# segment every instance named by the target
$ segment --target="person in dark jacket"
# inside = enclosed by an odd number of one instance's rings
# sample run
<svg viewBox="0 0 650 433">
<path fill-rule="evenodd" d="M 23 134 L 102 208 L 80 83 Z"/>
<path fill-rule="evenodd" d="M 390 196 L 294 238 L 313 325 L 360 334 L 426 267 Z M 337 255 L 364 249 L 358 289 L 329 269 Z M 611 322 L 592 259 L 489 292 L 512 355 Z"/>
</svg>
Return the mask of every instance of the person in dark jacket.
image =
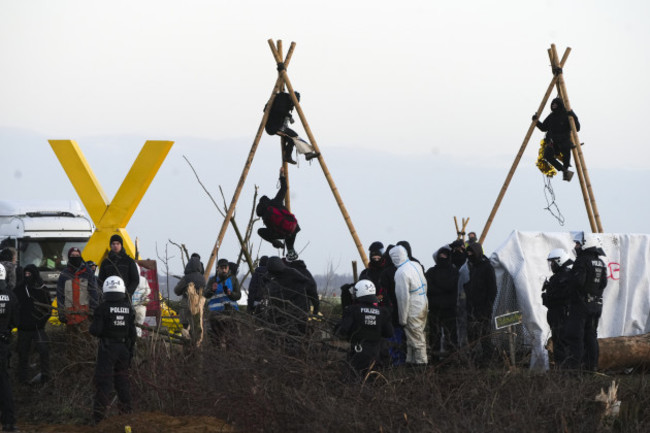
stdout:
<svg viewBox="0 0 650 433">
<path fill-rule="evenodd" d="M 462 266 L 466 263 L 467 259 L 467 252 L 465 243 L 460 239 L 458 239 L 449 244 L 451 249 L 451 259 L 452 263 L 456 268 L 460 270 Z"/>
<path fill-rule="evenodd" d="M 548 262 L 553 274 L 549 279 L 545 281 L 542 290 L 542 299 L 543 305 L 547 307 L 547 321 L 551 330 L 551 336 L 553 344 L 553 360 L 556 368 L 565 368 L 564 362 L 565 362 L 568 348 L 566 340 L 566 332 L 565 328 L 571 300 L 575 298 L 575 291 L 571 284 L 572 273 L 571 269 L 574 262 L 570 259 L 569 254 L 564 250 L 559 248 L 551 251 L 548 256 Z"/>
<path fill-rule="evenodd" d="M 320 302 L 318 294 L 317 285 L 316 281 L 303 260 L 287 261 L 285 259 L 285 263 L 288 267 L 298 271 L 307 278 L 305 289 L 310 305 L 307 309 L 314 315 L 318 315 L 320 311 Z"/>
<path fill-rule="evenodd" d="M 576 297 L 569 307 L 569 312 L 565 328 L 568 350 L 566 363 L 568 369 L 594 371 L 598 368 L 599 350 L 597 331 L 598 323 L 602 313 L 603 301 L 603 292 L 607 285 L 607 268 L 604 262 L 600 257 L 606 255 L 602 249 L 600 238 L 594 234 L 585 234 L 581 247 L 577 251 L 577 256 L 572 269 L 571 283 L 576 293 Z"/>
<path fill-rule="evenodd" d="M 395 276 L 397 269 L 390 257 L 390 251 L 396 246 L 390 243 L 384 253 L 384 258 L 386 265 L 380 276 L 380 285 L 379 292 L 383 295 L 379 305 L 387 309 L 390 313 L 391 321 L 394 331 L 393 336 L 387 339 L 388 351 L 388 359 L 385 360 L 393 366 L 399 366 L 406 363 L 406 339 L 404 330 L 399 321 L 399 315 L 397 305 L 397 299 L 395 287 Z"/>
<path fill-rule="evenodd" d="M 99 272 L 98 281 L 100 287 L 102 287 L 105 280 L 110 276 L 119 276 L 124 282 L 129 297 L 132 296 L 139 284 L 140 276 L 134 259 L 127 255 L 123 247 L 123 240 L 120 235 L 114 234 L 110 239 L 110 250 L 107 256 L 101 263 Z"/>
<path fill-rule="evenodd" d="M 363 378 L 372 367 L 380 361 L 380 353 L 383 339 L 392 337 L 393 329 L 389 312 L 384 308 L 379 306 L 378 300 L 375 295 L 376 289 L 371 280 L 362 279 L 357 282 L 352 291 L 356 302 L 345 309 L 342 322 L 338 330 L 338 334 L 350 340 L 350 349 L 348 353 L 348 361 L 355 372 Z"/>
<path fill-rule="evenodd" d="M 49 338 L 45 331 L 45 326 L 51 314 L 50 306 L 51 298 L 48 290 L 40 276 L 38 269 L 34 264 L 25 266 L 23 284 L 15 289 L 16 296 L 19 302 L 18 337 L 16 348 L 18 353 L 18 382 L 24 384 L 28 382 L 29 357 L 33 341 L 39 355 L 40 365 L 40 382 L 45 383 L 49 378 Z"/>
<path fill-rule="evenodd" d="M 227 259 L 223 258 L 218 260 L 217 265 L 217 274 L 209 279 L 203 293 L 207 301 L 207 308 L 209 312 L 207 319 L 208 329 L 208 333 L 212 340 L 214 342 L 222 347 L 226 347 L 232 333 L 233 323 L 230 316 L 231 312 L 239 309 L 237 302 L 241 297 L 241 293 L 238 281 L 235 276 L 231 271 L 230 263 Z"/>
<path fill-rule="evenodd" d="M 284 202 L 287 191 L 287 183 L 283 168 L 281 168 L 279 178 L 280 184 L 280 188 L 274 198 L 270 199 L 265 195 L 261 197 L 256 208 L 256 214 L 262 218 L 265 227 L 258 229 L 258 233 L 261 238 L 269 242 L 276 248 L 284 248 L 284 243 L 280 240 L 285 240 L 287 249 L 287 258 L 290 260 L 298 260 L 298 255 L 294 248 L 296 236 L 300 229 L 294 216 L 288 210 L 285 206 Z"/>
<path fill-rule="evenodd" d="M 386 267 L 387 259 L 384 255 L 384 247 L 383 243 L 379 241 L 374 241 L 369 247 L 369 258 L 368 267 L 363 270 L 362 271 L 359 276 L 359 280 L 366 279 L 372 281 L 376 289 L 380 289 L 380 280 L 381 274 Z M 376 295 L 380 303 L 385 294 L 379 290 Z"/>
<path fill-rule="evenodd" d="M 268 256 L 262 256 L 259 261 L 258 265 L 252 274 L 248 290 L 247 311 L 252 314 L 259 314 L 264 307 L 265 299 L 265 292 L 263 286 L 263 276 L 268 272 L 267 268 Z"/>
<path fill-rule="evenodd" d="M 429 344 L 433 353 L 440 352 L 440 359 L 446 353 L 455 350 L 457 341 L 456 326 L 456 307 L 458 295 L 458 270 L 451 261 L 451 249 L 449 245 L 443 245 L 433 256 L 435 265 L 427 270 L 425 274 L 427 281 L 427 293 L 429 309 L 428 317 L 429 331 Z"/>
<path fill-rule="evenodd" d="M 490 338 L 492 327 L 492 314 L 497 292 L 497 288 L 495 271 L 489 260 L 482 252 L 482 245 L 478 241 L 467 248 L 467 265 L 469 272 L 469 281 L 464 284 L 465 302 L 466 307 L 467 335 L 470 343 L 477 343 L 475 360 L 479 366 L 485 366 L 491 361 L 494 349 L 491 343 Z"/>
<path fill-rule="evenodd" d="M 551 112 L 542 123 L 538 119 L 537 114 L 533 114 L 533 121 L 536 121 L 536 126 L 542 131 L 547 132 L 545 140 L 544 158 L 559 171 L 563 172 L 563 180 L 570 181 L 574 173 L 570 170 L 571 152 L 574 145 L 571 138 L 571 129 L 569 117 L 573 117 L 577 132 L 581 130 L 577 115 L 572 111 L 567 111 L 561 98 L 554 98 L 551 103 Z M 555 158 L 562 153 L 562 164 Z"/>
<path fill-rule="evenodd" d="M 126 294 L 126 290 L 123 280 L 118 276 L 110 276 L 104 281 L 103 290 L 103 300 L 95 310 L 92 323 L 89 330 L 92 335 L 99 338 L 97 358 L 94 380 L 96 388 L 93 409 L 93 421 L 98 424 L 105 416 L 106 408 L 110 401 L 113 384 L 119 400 L 118 408 L 121 413 L 130 413 L 132 409 L 132 402 L 130 390 L 129 375 L 131 360 L 134 354 L 134 348 L 137 337 L 135 322 L 135 311 Z"/>
<path fill-rule="evenodd" d="M 67 325 L 66 330 L 69 331 L 78 330 L 82 331 L 87 330 L 90 315 L 98 305 L 99 297 L 97 282 L 94 272 L 88 268 L 81 255 L 81 251 L 77 247 L 72 247 L 68 252 L 68 259 L 67 264 L 60 274 L 57 284 L 57 290 L 56 294 L 57 298 L 58 318 L 61 322 Z"/>
<path fill-rule="evenodd" d="M 18 302 L 13 291 L 8 289 L 5 279 L 6 277 L 6 271 L 4 265 L 0 264 L 0 421 L 3 431 L 18 431 L 15 425 L 16 419 L 11 383 L 8 371 L 9 367 L 10 346 L 11 332 L 18 322 Z"/>
<path fill-rule="evenodd" d="M 313 299 L 318 297 L 313 282 L 299 271 L 287 266 L 280 257 L 274 256 L 269 258 L 267 265 L 268 272 L 264 277 L 264 285 L 268 293 L 270 303 L 269 320 L 290 334 L 304 335 L 306 328 L 306 323 Z"/>
<path fill-rule="evenodd" d="M 294 105 L 290 95 L 285 92 L 279 92 L 274 98 L 265 127 L 267 134 L 280 136 L 283 149 L 283 160 L 292 164 L 297 164 L 292 158 L 293 147 L 296 147 L 299 153 L 304 154 L 307 161 L 308 161 L 321 155 L 316 152 L 311 144 L 299 137 L 297 133 L 287 125 L 294 122 L 291 114 L 294 108 Z M 295 92 L 297 100 L 300 101 L 300 93 Z"/>
<path fill-rule="evenodd" d="M 206 284 L 204 277 L 204 267 L 198 255 L 193 255 L 185 267 L 184 271 L 184 275 L 178 282 L 174 288 L 174 292 L 177 296 L 181 296 L 180 309 L 180 322 L 185 329 L 190 328 L 190 334 L 193 328 L 197 327 L 191 321 L 192 315 L 189 310 L 188 297 L 188 289 L 191 283 L 195 293 L 200 296 L 203 294 Z"/>
</svg>

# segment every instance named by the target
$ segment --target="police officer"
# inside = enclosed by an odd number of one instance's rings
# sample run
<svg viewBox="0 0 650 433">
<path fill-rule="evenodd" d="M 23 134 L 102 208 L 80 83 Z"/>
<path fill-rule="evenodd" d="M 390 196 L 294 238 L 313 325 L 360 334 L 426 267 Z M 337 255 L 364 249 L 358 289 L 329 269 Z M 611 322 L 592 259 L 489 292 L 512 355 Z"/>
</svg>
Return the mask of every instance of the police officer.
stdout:
<svg viewBox="0 0 650 433">
<path fill-rule="evenodd" d="M 566 326 L 568 350 L 567 357 L 567 367 L 574 369 L 584 369 L 590 371 L 596 371 L 598 364 L 599 350 L 597 338 L 597 327 L 602 311 L 602 295 L 607 283 L 607 269 L 605 263 L 598 257 L 605 255 L 601 247 L 601 242 L 599 237 L 593 234 L 585 234 L 580 248 L 576 249 L 577 256 L 571 274 L 571 282 L 576 292 L 576 299 L 571 304 Z"/>
<path fill-rule="evenodd" d="M 11 384 L 8 372 L 10 351 L 9 347 L 11 334 L 11 330 L 15 327 L 18 321 L 18 311 L 17 300 L 13 292 L 7 288 L 6 280 L 6 271 L 4 265 L 0 264 L 0 420 L 3 431 L 17 431 L 12 393 Z"/>
<path fill-rule="evenodd" d="M 553 274 L 544 284 L 542 290 L 542 299 L 543 303 L 547 308 L 547 321 L 551 330 L 551 335 L 553 343 L 553 356 L 556 368 L 564 367 L 564 362 L 566 358 L 567 346 L 566 342 L 565 327 L 571 299 L 575 297 L 575 292 L 571 285 L 571 279 L 572 275 L 571 270 L 573 263 L 569 255 L 564 249 L 559 248 L 551 251 L 548 256 L 548 262 Z"/>
<path fill-rule="evenodd" d="M 390 313 L 384 308 L 379 306 L 379 302 L 377 298 L 375 285 L 369 280 L 359 280 L 352 289 L 352 293 L 355 303 L 347 307 L 344 312 L 342 321 L 338 331 L 339 335 L 349 338 L 350 348 L 348 359 L 354 371 L 358 373 L 363 377 L 371 367 L 373 363 L 379 360 L 382 338 L 389 338 L 393 336 L 393 330 Z"/>
<path fill-rule="evenodd" d="M 109 276 L 103 284 L 103 300 L 95 310 L 93 320 L 89 330 L 91 334 L 99 338 L 97 361 L 95 373 L 96 394 L 94 402 L 93 417 L 96 424 L 104 418 L 113 382 L 120 403 L 118 407 L 121 413 L 128 413 L 132 411 L 129 379 L 128 375 L 136 338 L 135 311 L 126 295 L 126 288 L 123 280 L 117 276 Z"/>
</svg>

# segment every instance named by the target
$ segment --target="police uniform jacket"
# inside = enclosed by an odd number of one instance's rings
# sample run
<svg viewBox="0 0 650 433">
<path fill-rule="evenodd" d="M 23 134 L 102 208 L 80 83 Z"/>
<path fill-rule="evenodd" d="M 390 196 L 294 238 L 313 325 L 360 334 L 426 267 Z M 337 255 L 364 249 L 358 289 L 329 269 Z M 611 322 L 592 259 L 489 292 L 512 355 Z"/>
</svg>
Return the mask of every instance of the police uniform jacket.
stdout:
<svg viewBox="0 0 650 433">
<path fill-rule="evenodd" d="M 134 343 L 136 338 L 135 315 L 135 311 L 129 300 L 125 297 L 124 299 L 112 301 L 113 300 L 106 300 L 99 304 L 94 313 L 93 320 L 89 329 L 91 334 L 103 340 L 110 342 L 122 342 L 128 345 Z"/>
</svg>

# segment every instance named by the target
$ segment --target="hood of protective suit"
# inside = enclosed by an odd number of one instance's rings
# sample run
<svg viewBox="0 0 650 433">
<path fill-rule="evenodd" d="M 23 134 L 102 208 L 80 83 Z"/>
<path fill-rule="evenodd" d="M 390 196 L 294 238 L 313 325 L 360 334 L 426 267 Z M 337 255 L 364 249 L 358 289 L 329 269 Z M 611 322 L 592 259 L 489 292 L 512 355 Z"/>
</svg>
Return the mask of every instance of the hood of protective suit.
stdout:
<svg viewBox="0 0 650 433">
<path fill-rule="evenodd" d="M 407 250 L 402 246 L 398 245 L 391 249 L 389 253 L 392 261 L 395 266 L 399 266 L 407 261 L 408 257 Z"/>
</svg>

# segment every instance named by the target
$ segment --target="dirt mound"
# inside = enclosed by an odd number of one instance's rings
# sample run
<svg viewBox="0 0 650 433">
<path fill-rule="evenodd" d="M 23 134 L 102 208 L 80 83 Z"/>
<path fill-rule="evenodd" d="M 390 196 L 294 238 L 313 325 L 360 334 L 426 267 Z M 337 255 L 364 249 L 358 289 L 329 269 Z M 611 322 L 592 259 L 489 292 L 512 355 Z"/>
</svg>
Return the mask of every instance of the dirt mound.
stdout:
<svg viewBox="0 0 650 433">
<path fill-rule="evenodd" d="M 22 432 L 54 433 L 125 433 L 126 426 L 130 426 L 132 433 L 163 433 L 167 432 L 182 433 L 210 433 L 233 432 L 236 431 L 223 421 L 213 417 L 203 416 L 184 416 L 176 417 L 156 412 L 145 412 L 114 416 L 106 419 L 96 426 L 84 425 L 59 425 L 49 424 L 35 425 L 23 424 L 19 425 Z"/>
</svg>

